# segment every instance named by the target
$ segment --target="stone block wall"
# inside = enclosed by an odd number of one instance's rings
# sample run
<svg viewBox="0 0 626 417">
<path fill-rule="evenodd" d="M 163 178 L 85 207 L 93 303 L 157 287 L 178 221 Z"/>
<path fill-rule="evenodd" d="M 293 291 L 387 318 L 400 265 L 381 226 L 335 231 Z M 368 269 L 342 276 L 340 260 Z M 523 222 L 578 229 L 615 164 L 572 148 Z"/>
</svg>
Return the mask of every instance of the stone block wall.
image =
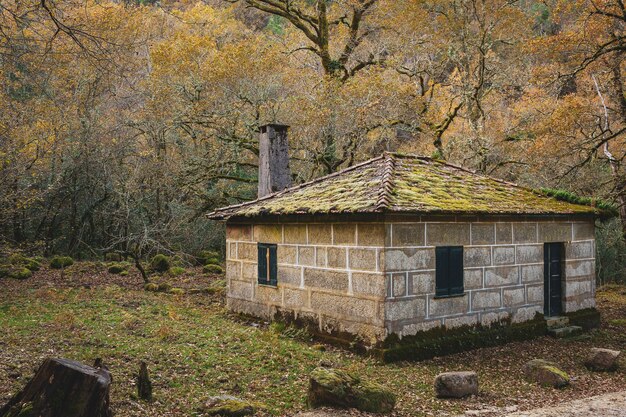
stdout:
<svg viewBox="0 0 626 417">
<path fill-rule="evenodd" d="M 567 313 L 595 306 L 595 246 L 593 221 L 497 221 L 461 221 L 453 217 L 432 221 L 428 219 L 349 223 L 340 221 L 273 224 L 227 224 L 227 255 L 228 305 L 232 310 L 270 319 L 278 313 L 285 313 L 317 324 L 320 331 L 358 334 L 367 342 L 380 341 L 390 334 L 409 335 L 438 326 L 450 328 L 466 325 L 488 325 L 506 319 L 516 323 L 533 319 L 536 313 L 543 313 L 544 283 L 543 243 L 548 242 L 565 242 L 565 254 L 563 286 L 563 310 Z M 435 246 L 464 245 L 464 294 L 458 297 L 435 298 Z M 258 285 L 257 280 L 257 247 L 258 243 L 277 243 L 278 283 L 277 287 Z"/>
<path fill-rule="evenodd" d="M 365 340 L 372 343 L 385 337 L 383 308 L 386 294 L 386 285 L 383 262 L 385 227 L 382 223 L 337 223 L 227 224 L 227 237 L 226 270 L 228 285 L 227 306 L 233 310 L 269 319 L 282 312 L 317 323 L 321 332 L 345 332 L 359 335 Z M 257 282 L 257 245 L 259 243 L 277 243 L 278 283 L 277 287 L 260 285 Z"/>
<path fill-rule="evenodd" d="M 544 313 L 544 269 L 543 246 L 544 242 L 564 242 L 566 251 L 563 283 L 563 307 L 566 313 L 595 306 L 595 246 L 593 221 L 487 221 L 463 222 L 452 218 L 446 221 L 387 222 L 386 227 L 386 245 L 384 255 L 385 272 L 387 277 L 387 298 L 385 304 L 385 326 L 388 332 L 404 336 L 441 326 L 451 328 L 466 325 L 488 325 L 506 319 L 516 322 L 531 320 L 537 313 Z M 457 297 L 435 298 L 435 246 L 464 246 L 464 294 Z"/>
</svg>

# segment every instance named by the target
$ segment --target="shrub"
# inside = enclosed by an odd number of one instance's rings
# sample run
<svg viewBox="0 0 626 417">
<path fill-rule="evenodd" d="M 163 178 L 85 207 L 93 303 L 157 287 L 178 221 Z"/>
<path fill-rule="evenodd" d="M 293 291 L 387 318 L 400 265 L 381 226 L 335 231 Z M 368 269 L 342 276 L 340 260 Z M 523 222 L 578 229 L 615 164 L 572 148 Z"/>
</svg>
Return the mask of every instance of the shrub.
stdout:
<svg viewBox="0 0 626 417">
<path fill-rule="evenodd" d="M 39 270 L 41 266 L 39 262 L 34 259 L 30 258 L 26 258 L 25 261 L 24 266 L 31 271 L 34 272 Z"/>
<path fill-rule="evenodd" d="M 210 295 L 222 294 L 225 292 L 226 288 L 226 284 L 224 280 L 217 280 L 212 283 L 207 289 L 206 287 L 206 292 Z"/>
<path fill-rule="evenodd" d="M 210 251 L 206 250 L 208 251 L 201 251 L 198 256 L 197 258 L 199 262 L 200 265 L 206 265 L 210 263 L 209 260 L 216 259 L 218 259 L 217 264 L 219 264 L 219 260 L 221 257 L 220 253 L 216 251 Z"/>
<path fill-rule="evenodd" d="M 217 258 L 210 258 L 206 260 L 205 265 L 220 265 L 220 260 Z"/>
<path fill-rule="evenodd" d="M 171 267 L 185 267 L 183 266 L 187 264 L 187 262 L 183 256 L 179 255 L 175 255 L 171 257 L 170 260 Z"/>
<path fill-rule="evenodd" d="M 116 262 L 120 262 L 122 261 L 122 257 L 119 253 L 111 252 L 105 254 L 105 260 L 108 261 Z"/>
<path fill-rule="evenodd" d="M 115 264 L 111 264 L 108 268 L 108 272 L 114 274 L 120 274 L 128 269 L 126 267 L 124 264 L 118 263 L 113 263 Z"/>
<path fill-rule="evenodd" d="M 10 274 L 10 270 L 8 266 L 6 265 L 0 265 L 0 278 L 4 278 L 9 276 Z"/>
<path fill-rule="evenodd" d="M 170 268 L 169 273 L 170 275 L 175 276 L 179 276 L 185 273 L 185 269 L 183 267 L 177 266 L 173 266 L 175 267 Z"/>
<path fill-rule="evenodd" d="M 9 256 L 8 261 L 11 265 L 18 265 L 22 264 L 22 263 L 25 258 L 24 256 L 18 253 L 14 253 Z"/>
<path fill-rule="evenodd" d="M 150 265 L 152 270 L 162 273 L 168 271 L 170 268 L 170 259 L 166 256 L 162 254 L 156 254 L 152 259 Z"/>
<path fill-rule="evenodd" d="M 203 272 L 207 273 L 216 274 L 224 274 L 224 270 L 220 265 L 208 264 L 203 267 Z"/>
<path fill-rule="evenodd" d="M 153 283 L 149 283 L 144 285 L 144 289 L 145 291 L 156 292 L 158 291 L 159 287 L 157 284 Z"/>
<path fill-rule="evenodd" d="M 16 268 L 11 270 L 9 274 L 10 277 L 16 279 L 22 280 L 30 278 L 32 276 L 32 272 L 28 269 L 24 267 L 19 267 L 21 268 Z"/>
<path fill-rule="evenodd" d="M 8 261 L 11 265 L 16 266 L 24 267 L 32 271 L 39 271 L 41 264 L 35 259 L 26 257 L 20 254 L 14 254 L 9 257 Z"/>
<path fill-rule="evenodd" d="M 67 256 L 56 256 L 51 259 L 50 264 L 50 268 L 55 269 L 61 269 L 65 268 L 74 264 L 74 260 L 71 257 Z"/>
<path fill-rule="evenodd" d="M 626 241 L 622 236 L 622 228 L 620 220 L 616 218 L 606 222 L 600 223 L 596 229 L 596 250 L 597 276 L 599 285 L 603 285 L 609 283 L 626 283 Z"/>
</svg>

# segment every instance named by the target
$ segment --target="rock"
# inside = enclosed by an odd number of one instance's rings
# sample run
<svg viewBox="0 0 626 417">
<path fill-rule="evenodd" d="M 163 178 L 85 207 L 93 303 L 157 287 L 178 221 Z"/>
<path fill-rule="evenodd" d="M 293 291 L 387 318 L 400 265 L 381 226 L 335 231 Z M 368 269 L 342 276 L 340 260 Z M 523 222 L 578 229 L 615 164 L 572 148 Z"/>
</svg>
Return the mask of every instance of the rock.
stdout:
<svg viewBox="0 0 626 417">
<path fill-rule="evenodd" d="M 329 361 L 323 360 L 322 359 L 319 363 L 319 366 L 325 368 L 333 368 L 334 366 L 334 364 Z"/>
<path fill-rule="evenodd" d="M 252 404 L 236 397 L 228 395 L 219 395 L 221 396 L 210 397 L 204 405 L 201 411 L 210 416 L 238 417 L 252 415 L 256 412 L 256 407 Z"/>
<path fill-rule="evenodd" d="M 434 385 L 436 396 L 439 398 L 461 398 L 470 395 L 478 395 L 478 377 L 476 372 L 446 372 L 437 375 Z"/>
<path fill-rule="evenodd" d="M 338 408 L 354 408 L 362 411 L 378 413 L 387 413 L 392 411 L 395 406 L 396 400 L 395 394 L 376 383 L 362 380 L 359 377 L 342 370 L 318 367 L 311 373 L 308 397 L 308 406 L 315 407 L 328 406 Z"/>
<path fill-rule="evenodd" d="M 562 339 L 565 338 L 572 338 L 581 335 L 583 331 L 583 328 L 579 326 L 567 326 L 565 327 L 548 329 L 548 334 L 556 338 Z"/>
<path fill-rule="evenodd" d="M 589 355 L 584 364 L 587 368 L 593 371 L 615 371 L 618 367 L 619 363 L 618 363 L 621 351 L 599 348 L 592 348 Z"/>
<path fill-rule="evenodd" d="M 546 361 L 542 359 L 535 359 L 528 362 L 524 365 L 522 370 L 526 379 L 531 382 L 537 383 L 543 386 L 551 386 L 557 388 L 561 388 L 569 385 L 570 379 L 568 375 L 558 367 L 558 365 L 552 362 Z"/>
</svg>

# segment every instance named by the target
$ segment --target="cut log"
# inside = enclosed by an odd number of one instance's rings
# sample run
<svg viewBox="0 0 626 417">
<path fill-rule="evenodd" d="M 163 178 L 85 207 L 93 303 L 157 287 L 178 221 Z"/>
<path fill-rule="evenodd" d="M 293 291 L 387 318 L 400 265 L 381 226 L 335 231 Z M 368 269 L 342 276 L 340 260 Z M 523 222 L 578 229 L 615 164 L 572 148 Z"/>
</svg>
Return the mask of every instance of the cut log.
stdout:
<svg viewBox="0 0 626 417">
<path fill-rule="evenodd" d="M 152 401 L 152 385 L 149 376 L 149 374 L 146 363 L 142 361 L 140 365 L 140 369 L 137 382 L 138 396 L 141 399 L 145 401 Z"/>
<path fill-rule="evenodd" d="M 111 375 L 105 367 L 96 368 L 71 360 L 56 358 L 48 358 L 43 363 L 34 376 L 27 384 L 24 389 L 13 397 L 0 411 L 0 417 L 112 417 L 109 405 L 109 393 L 111 381 Z"/>
</svg>

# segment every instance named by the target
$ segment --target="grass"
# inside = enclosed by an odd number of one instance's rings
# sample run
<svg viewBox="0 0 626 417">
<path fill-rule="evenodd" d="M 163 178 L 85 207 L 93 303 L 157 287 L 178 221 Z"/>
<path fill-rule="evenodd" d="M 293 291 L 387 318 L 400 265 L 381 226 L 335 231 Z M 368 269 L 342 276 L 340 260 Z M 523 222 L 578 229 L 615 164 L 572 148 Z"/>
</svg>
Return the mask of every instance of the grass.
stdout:
<svg viewBox="0 0 626 417">
<path fill-rule="evenodd" d="M 626 343 L 622 325 L 611 325 L 626 318 L 626 296 L 622 286 L 599 295 L 611 313 L 605 328 L 592 334 L 591 340 L 569 341 L 565 342 L 547 338 L 459 354 L 417 363 L 400 363 L 388 365 L 329 346 L 323 352 L 302 334 L 285 328 L 242 320 L 226 311 L 219 295 L 198 294 L 181 296 L 143 291 L 138 281 L 135 288 L 103 283 L 86 288 L 34 285 L 45 281 L 45 274 L 60 274 L 56 271 L 45 270 L 26 281 L 3 280 L 0 287 L 0 309 L 0 406 L 24 385 L 44 358 L 50 356 L 66 357 L 91 364 L 95 358 L 102 358 L 113 374 L 112 405 L 117 416 L 191 416 L 210 395 L 228 394 L 265 404 L 269 415 L 291 415 L 304 408 L 309 375 L 322 361 L 350 370 L 390 388 L 399 395 L 397 415 L 446 415 L 484 406 L 518 406 L 522 409 L 615 390 L 626 385 L 625 371 L 598 376 L 587 371 L 581 364 L 587 349 L 599 343 L 604 347 L 623 347 Z M 436 374 L 442 371 L 476 369 L 480 376 L 481 394 L 477 397 L 462 401 L 436 399 L 431 389 Z M 575 380 L 571 388 L 561 392 L 524 383 L 518 370 L 526 361 L 538 357 L 558 362 Z M 148 404 L 135 400 L 135 377 L 141 360 L 147 361 L 153 383 L 155 402 Z"/>
</svg>

